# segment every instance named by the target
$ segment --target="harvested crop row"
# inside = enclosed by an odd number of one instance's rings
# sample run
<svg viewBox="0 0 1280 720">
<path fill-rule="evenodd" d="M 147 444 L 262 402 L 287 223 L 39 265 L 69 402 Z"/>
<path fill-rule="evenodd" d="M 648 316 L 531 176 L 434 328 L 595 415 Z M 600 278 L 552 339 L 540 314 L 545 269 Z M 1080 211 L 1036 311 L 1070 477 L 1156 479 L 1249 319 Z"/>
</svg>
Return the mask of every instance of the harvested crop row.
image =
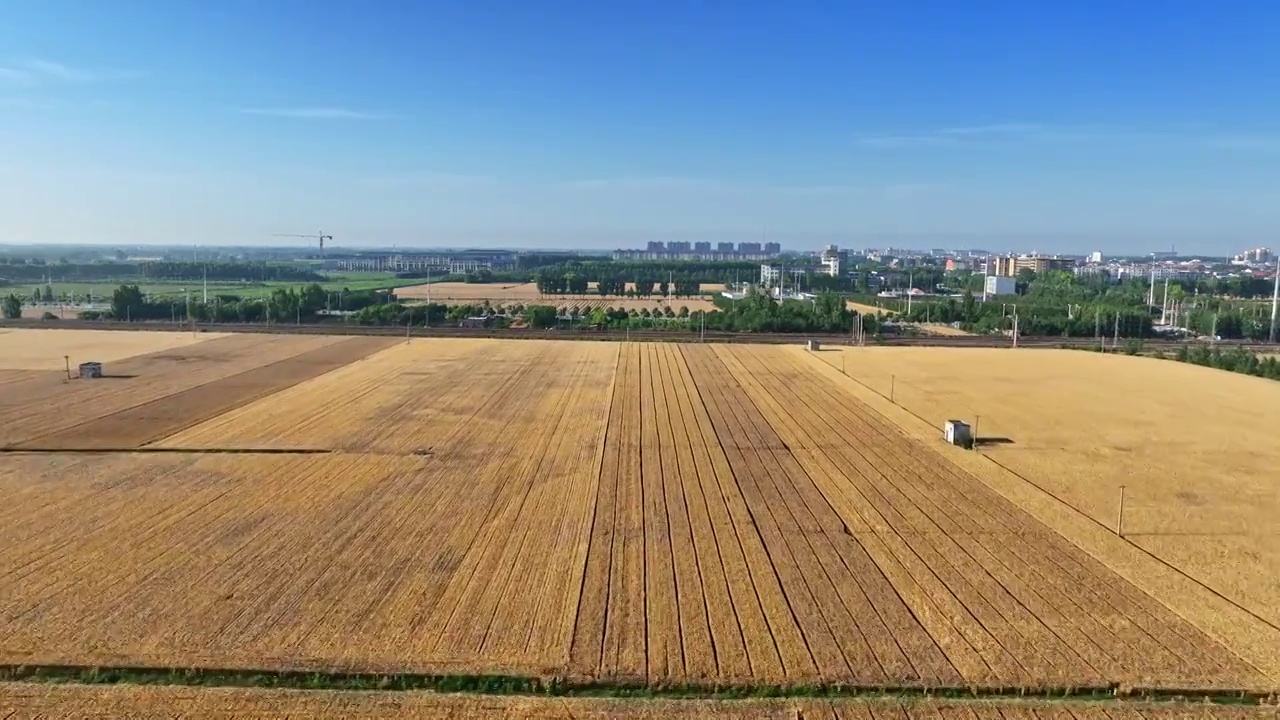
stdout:
<svg viewBox="0 0 1280 720">
<path fill-rule="evenodd" d="M 519 386 L 510 382 L 528 373 L 532 365 L 548 355 L 548 344 L 535 342 L 528 347 L 504 345 L 501 353 L 491 342 L 468 340 L 417 340 L 402 344 L 196 426 L 158 444 L 167 447 L 320 447 L 356 452 L 408 452 L 451 442 L 452 434 L 461 430 L 489 432 L 502 424 L 500 408 L 493 405 L 494 396 Z"/>
<path fill-rule="evenodd" d="M 655 393 L 662 416 L 657 424 L 662 454 L 663 490 L 667 513 L 676 583 L 680 630 L 685 677 L 697 679 L 715 678 L 717 674 L 716 649 L 712 641 L 697 547 L 694 541 L 687 487 L 697 485 L 697 472 L 679 413 L 679 399 L 674 389 L 679 377 L 673 371 L 673 348 L 667 345 L 655 344 L 647 347 L 655 361 Z M 702 551 L 705 557 L 713 557 L 713 549 L 703 542 Z"/>
<path fill-rule="evenodd" d="M 678 400 L 676 406 L 683 418 L 697 470 L 699 488 L 714 543 L 700 543 L 700 562 L 705 562 L 704 585 L 707 589 L 707 609 L 715 638 L 723 677 L 742 677 L 742 660 L 747 660 L 753 677 L 774 681 L 785 677 L 778 639 L 785 645 L 793 643 L 792 637 L 799 637 L 793 619 L 779 612 L 786 606 L 773 569 L 755 559 L 765 557 L 762 542 L 746 508 L 726 455 L 715 434 L 715 430 L 692 373 L 682 354 L 672 351 L 670 370 L 679 381 L 675 384 Z M 725 588 L 723 595 L 719 589 L 717 568 L 723 573 Z M 705 557 L 709 553 L 714 546 L 717 556 Z M 739 653 L 739 646 L 745 650 L 745 659 Z"/>
<path fill-rule="evenodd" d="M 1095 621 L 1096 631 L 1089 632 L 1090 640 L 1106 647 L 1122 667 L 1137 667 L 1140 662 L 1162 657 L 1185 676 L 1225 687 L 1243 687 L 1258 681 L 1258 675 L 1197 629 L 1184 622 L 1169 622 L 1168 610 L 1128 583 L 1090 582 L 1086 579 L 1100 572 L 1097 563 L 1073 546 L 1039 530 L 1029 532 L 1024 529 L 1033 520 L 1004 501 L 974 504 L 975 493 L 961 490 L 974 481 L 932 453 L 905 455 L 906 463 L 930 463 L 929 467 L 948 481 L 938 484 L 932 501 L 947 503 L 956 515 L 974 523 L 985 532 L 1001 532 L 1007 527 L 1034 541 L 1019 543 L 992 543 L 981 552 L 995 552 L 1008 568 L 1022 568 L 1022 574 L 1035 576 L 1062 589 L 1061 597 L 1067 607 L 1077 606 L 1083 618 Z M 971 541 L 965 533 L 954 536 Z"/>
<path fill-rule="evenodd" d="M 824 596 L 840 602 L 828 605 L 824 614 L 843 636 L 839 646 L 848 654 L 862 648 L 863 655 L 854 655 L 850 664 L 863 674 L 867 667 L 880 667 L 879 682 L 954 684 L 961 680 L 956 668 L 946 659 L 905 606 L 897 591 L 881 571 L 868 561 L 867 551 L 849 532 L 841 517 L 837 515 L 792 453 L 790 440 L 786 444 L 771 431 L 757 439 L 758 447 L 773 447 L 771 466 L 788 469 L 772 487 L 773 506 L 791 509 L 791 517 L 799 533 L 793 536 L 803 551 L 796 557 L 816 557 L 821 565 L 806 572 L 806 577 L 828 589 Z M 757 427 L 768 427 L 742 388 L 738 393 L 734 413 L 740 417 L 758 417 Z M 711 354 L 708 350 L 689 348 L 687 354 Z M 718 375 L 733 377 L 721 363 Z M 869 681 L 856 675 L 861 682 Z"/>
<path fill-rule="evenodd" d="M 565 668 L 594 498 L 595 458 L 602 436 L 616 346 L 531 344 L 521 372 L 509 375 L 475 408 L 472 422 L 444 418 L 415 430 L 440 438 L 431 455 L 203 455 L 91 456 L 45 468 L 50 456 L 22 458 L 24 472 L 0 473 L 0 493 L 21 500 L 0 510 L 0 526 L 9 541 L 0 550 L 0 658 L 20 662 L 250 667 L 361 668 L 383 671 L 475 667 L 488 671 Z M 538 454 L 524 450 L 530 440 L 541 443 Z"/>
<path fill-rule="evenodd" d="M 704 386 L 704 398 L 708 398 L 708 409 L 765 545 L 786 594 L 786 598 L 803 634 L 806 655 L 812 656 L 814 676 L 830 679 L 850 679 L 856 665 L 859 673 L 866 672 L 866 664 L 847 659 L 841 649 L 866 651 L 865 644 L 850 625 L 848 616 L 815 554 L 785 503 L 779 501 L 770 469 L 777 463 L 758 433 L 759 418 L 744 413 L 727 382 L 702 380 L 719 376 L 714 367 L 706 364 L 714 359 L 705 354 L 685 351 L 686 358 Z M 789 652 L 799 656 L 798 649 Z M 803 670 L 795 676 L 804 677 Z"/>
<path fill-rule="evenodd" d="M 804 366 L 754 348 L 737 354 L 743 363 L 739 370 L 757 380 L 764 393 L 757 398 L 776 398 L 786 406 L 807 405 L 815 412 L 794 415 L 802 419 L 798 429 L 818 443 L 827 443 L 870 514 L 879 517 L 871 524 L 896 529 L 899 561 L 919 559 L 961 603 L 963 609 L 974 614 L 999 642 L 1006 644 L 1034 679 L 1090 681 L 1077 673 L 1093 666 L 1105 666 L 1111 679 L 1142 683 L 1229 685 L 1256 683 L 1259 677 L 1205 637 L 1193 647 L 1209 664 L 1192 668 L 1143 631 L 1125 632 L 1132 619 L 1124 616 L 1106 632 L 1100 633 L 1093 614 L 1065 592 L 1069 588 L 1115 586 L 1118 578 L 1103 580 L 1107 571 L 1095 563 L 1088 575 L 1068 577 L 1057 563 L 1044 561 L 1075 550 L 1059 537 L 1035 528 L 1024 514 L 1011 512 L 1005 501 L 944 463 L 933 451 L 910 449 L 913 442 L 867 416 L 860 405 L 837 401 L 806 375 Z M 1199 632 L 1166 611 L 1160 624 L 1184 634 Z M 983 518 L 994 507 L 1015 525 L 994 524 Z M 1020 535 L 1014 542 L 1002 542 L 1001 536 L 1014 531 Z M 1128 643 L 1119 645 L 1109 636 L 1116 633 Z M 839 442 L 848 437 L 858 438 L 855 446 Z M 1018 555 L 1022 547 L 1037 548 L 1026 556 Z M 1074 590 L 1075 597 L 1093 592 Z M 1140 612 L 1135 620 L 1146 626 Z"/>
<path fill-rule="evenodd" d="M 795 474 L 797 485 L 811 495 L 810 506 L 815 515 L 828 515 L 827 524 L 840 523 L 839 533 L 829 534 L 840 555 L 840 563 L 831 563 L 830 568 L 843 563 L 854 582 L 842 581 L 849 608 L 889 678 L 919 679 L 933 685 L 959 683 L 962 675 L 986 672 L 986 665 L 975 656 L 959 653 L 955 637 L 943 636 L 957 665 L 952 664 L 898 596 L 905 589 L 895 586 L 875 564 L 860 541 L 875 540 L 865 534 L 866 522 L 861 522 L 842 495 L 822 491 L 836 481 L 836 468 L 821 451 L 827 442 L 817 442 L 805 448 L 813 438 L 796 430 L 794 406 L 789 410 L 779 405 L 775 397 L 761 392 L 753 378 L 737 375 L 754 398 L 760 401 L 759 410 L 775 421 L 775 428 L 789 438 L 787 446 L 803 470 Z M 835 497 L 833 502 L 826 502 L 828 497 Z M 849 530 L 850 523 L 859 530 Z M 927 623 L 930 614 L 924 613 Z"/>
<path fill-rule="evenodd" d="M 1017 531 L 1024 541 L 1015 543 L 987 543 L 976 549 L 980 535 L 948 531 L 948 535 L 970 547 L 975 560 L 995 570 L 1008 569 L 1040 589 L 1047 585 L 1064 588 L 1058 598 L 1065 614 L 1081 618 L 1088 637 L 1081 646 L 1106 645 L 1119 666 L 1132 671 L 1145 667 L 1148 674 L 1133 676 L 1132 681 L 1152 684 L 1190 682 L 1208 686 L 1243 687 L 1260 682 L 1260 675 L 1228 651 L 1127 583 L 1097 580 L 1112 573 L 1059 537 L 1034 526 L 1034 520 L 1001 498 L 985 500 L 993 494 L 933 452 L 911 453 L 902 450 L 901 437 L 859 405 L 830 408 L 832 418 L 846 413 L 846 421 L 865 429 L 867 437 L 885 440 L 873 443 L 882 457 L 894 456 L 898 461 L 928 475 L 947 479 L 943 483 L 931 482 L 923 495 L 930 517 L 945 518 L 950 513 L 968 523 L 977 523 L 982 532 Z M 1095 601 L 1098 592 L 1116 599 L 1109 604 Z M 990 551 L 999 555 L 1004 562 L 986 564 Z M 1105 620 L 1105 631 L 1093 620 Z M 993 519 L 997 515 L 1003 520 L 1004 528 Z M 1023 594 L 1029 604 L 1037 598 Z"/>
<path fill-rule="evenodd" d="M 906 500 L 901 487 L 910 485 L 910 474 L 900 469 L 892 470 L 894 464 L 887 457 L 866 448 L 870 435 L 855 432 L 855 436 L 864 439 L 859 449 L 848 448 L 843 451 L 847 462 L 852 462 L 863 476 L 875 479 L 860 486 L 878 512 L 910 529 L 904 544 L 918 554 L 925 553 L 927 565 L 940 575 L 968 608 L 977 612 L 987 627 L 999 627 L 1000 631 L 993 630 L 993 635 L 1005 642 L 1019 633 L 1036 633 L 1036 627 L 1024 621 L 1015 626 L 1005 625 L 1009 618 L 1018 615 L 1020 608 L 1016 605 L 1006 605 L 1000 610 L 1000 588 L 974 592 L 979 585 L 970 585 L 974 581 L 989 581 L 982 569 L 948 546 L 952 537 L 929 525 L 941 514 L 933 507 L 924 512 Z M 822 409 L 822 417 L 838 418 L 842 410 L 834 404 L 822 408 L 823 398 L 818 394 L 801 393 L 800 401 L 815 403 Z M 1047 665 L 1042 664 L 1031 672 L 1042 678 L 1046 673 L 1061 672 L 1058 668 L 1069 667 L 1074 663 L 1060 659 Z M 970 569 L 958 575 L 938 551 L 941 547 L 951 562 L 959 562 Z M 1057 638 L 1044 637 L 1034 646 L 1039 650 Z M 1018 652 L 1026 659 L 1029 645 L 1022 643 Z M 782 380 L 773 389 L 782 387 Z"/>
</svg>

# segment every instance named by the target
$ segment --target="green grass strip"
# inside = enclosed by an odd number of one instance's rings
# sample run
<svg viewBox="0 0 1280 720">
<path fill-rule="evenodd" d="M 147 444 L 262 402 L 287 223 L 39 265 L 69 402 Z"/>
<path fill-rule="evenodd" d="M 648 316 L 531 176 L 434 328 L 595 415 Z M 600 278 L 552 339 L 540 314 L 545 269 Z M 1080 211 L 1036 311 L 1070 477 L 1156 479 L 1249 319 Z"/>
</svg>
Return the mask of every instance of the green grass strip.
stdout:
<svg viewBox="0 0 1280 720">
<path fill-rule="evenodd" d="M 790 684 L 694 682 L 688 683 L 654 684 L 638 679 L 587 680 L 500 674 L 460 674 L 325 672 L 285 670 L 219 668 L 112 667 L 0 664 L 0 682 L 159 685 L 198 687 L 223 687 L 357 691 L 428 691 L 444 693 L 577 697 L 706 699 L 878 697 L 963 700 L 1020 699 L 1064 699 L 1084 701 L 1120 701 L 1191 702 L 1242 705 L 1275 704 L 1276 692 L 1253 690 L 1141 688 L 1122 688 L 1117 685 L 1084 687 L 931 687 L 920 685 L 863 685 L 836 683 Z"/>
</svg>

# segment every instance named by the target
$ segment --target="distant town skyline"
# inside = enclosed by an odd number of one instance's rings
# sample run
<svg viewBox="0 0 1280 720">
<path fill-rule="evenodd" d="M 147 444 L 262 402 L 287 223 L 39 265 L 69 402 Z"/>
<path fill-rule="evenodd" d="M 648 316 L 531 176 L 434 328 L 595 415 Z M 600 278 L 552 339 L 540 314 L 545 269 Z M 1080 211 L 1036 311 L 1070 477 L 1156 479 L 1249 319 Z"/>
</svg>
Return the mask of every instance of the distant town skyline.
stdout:
<svg viewBox="0 0 1280 720">
<path fill-rule="evenodd" d="M 13 0 L 0 15 L 0 135 L 9 140 L 0 161 L 0 242 L 278 244 L 271 234 L 326 230 L 338 245 L 488 245 L 609 250 L 656 240 L 772 240 L 794 248 L 896 244 L 920 248 L 953 243 L 1007 251 L 1145 253 L 1175 245 L 1181 252 L 1224 256 L 1274 241 L 1280 218 L 1280 63 L 1271 32 L 1280 20 L 1280 4 L 1264 2 L 1146 4 L 990 2 L 976 6 L 932 1 L 826 5 L 694 2 L 570 4 L 387 2 L 86 3 L 69 0 Z"/>
<path fill-rule="evenodd" d="M 442 244 L 420 243 L 373 243 L 355 244 L 331 243 L 327 247 L 331 255 L 346 250 L 360 252 L 372 251 L 405 252 L 476 249 L 515 251 L 578 252 L 606 255 L 620 251 L 644 251 L 652 242 L 689 244 L 688 252 L 699 252 L 701 243 L 712 245 L 708 252 L 717 251 L 720 244 L 727 243 L 736 247 L 742 244 L 761 246 L 766 251 L 776 243 L 782 253 L 820 253 L 826 246 L 835 245 L 842 251 L 899 250 L 926 254 L 932 251 L 967 253 L 975 252 L 1008 255 L 1058 255 L 1085 258 L 1099 254 L 1108 259 L 1119 257 L 1167 256 L 1172 252 L 1183 258 L 1200 257 L 1206 260 L 1230 260 L 1260 249 L 1271 250 L 1271 245 L 1244 245 L 1224 253 L 1198 253 L 1168 247 L 1128 252 L 1096 246 L 1089 250 L 1069 251 L 1037 246 L 1021 246 L 1008 248 L 992 245 L 945 243 L 907 244 L 900 238 L 886 239 L 881 236 L 878 244 L 870 237 L 864 243 L 848 237 L 844 243 L 835 240 L 812 246 L 794 246 L 775 241 L 764 241 L 742 238 L 727 240 L 702 240 L 646 241 L 627 246 L 578 246 L 465 243 Z M 0 256 L 23 248 L 75 248 L 167 250 L 177 252 L 236 249 L 240 248 L 306 251 L 312 247 L 304 241 L 282 242 L 280 238 L 274 238 L 275 242 L 261 243 L 240 243 L 230 242 L 198 244 L 155 242 L 62 242 L 30 243 L 0 242 Z M 1272 253 L 1266 261 L 1271 261 L 1275 257 Z"/>
</svg>

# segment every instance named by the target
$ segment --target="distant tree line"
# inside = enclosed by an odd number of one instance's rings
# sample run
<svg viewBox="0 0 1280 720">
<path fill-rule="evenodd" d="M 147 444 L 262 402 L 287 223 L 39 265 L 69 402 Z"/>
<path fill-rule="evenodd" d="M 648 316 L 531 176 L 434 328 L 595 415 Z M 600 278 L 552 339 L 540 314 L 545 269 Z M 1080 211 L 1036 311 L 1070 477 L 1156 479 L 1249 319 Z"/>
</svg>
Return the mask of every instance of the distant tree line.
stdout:
<svg viewBox="0 0 1280 720">
<path fill-rule="evenodd" d="M 1181 346 L 1172 358 L 1178 361 L 1276 380 L 1280 380 L 1280 358 L 1273 356 L 1262 357 L 1240 346 L 1235 346 L 1225 351 L 1216 346 L 1210 347 L 1203 344 L 1192 347 Z M 1156 357 L 1167 357 L 1161 353 Z"/>
<path fill-rule="evenodd" d="M 64 282 L 87 282 L 133 278 L 155 281 L 199 281 L 206 278 L 212 281 L 230 281 L 273 282 L 284 281 L 303 282 L 325 280 L 323 276 L 308 267 L 287 263 L 249 262 L 208 262 L 145 261 L 139 262 L 63 263 L 54 264 L 10 263 L 0 264 L 0 279 L 15 283 L 26 283 L 45 280 Z"/>
<path fill-rule="evenodd" d="M 217 294 L 207 303 L 192 298 L 155 300 L 144 294 L 138 285 L 122 285 L 112 292 L 109 309 L 101 311 L 85 311 L 78 314 L 81 319 L 107 319 L 131 321 L 156 320 L 184 321 L 190 319 L 200 322 L 292 322 L 313 321 L 325 310 L 359 311 L 371 306 L 394 302 L 394 296 L 387 290 L 327 290 L 316 282 L 300 288 L 276 288 L 267 297 L 247 298 L 229 294 Z"/>
</svg>

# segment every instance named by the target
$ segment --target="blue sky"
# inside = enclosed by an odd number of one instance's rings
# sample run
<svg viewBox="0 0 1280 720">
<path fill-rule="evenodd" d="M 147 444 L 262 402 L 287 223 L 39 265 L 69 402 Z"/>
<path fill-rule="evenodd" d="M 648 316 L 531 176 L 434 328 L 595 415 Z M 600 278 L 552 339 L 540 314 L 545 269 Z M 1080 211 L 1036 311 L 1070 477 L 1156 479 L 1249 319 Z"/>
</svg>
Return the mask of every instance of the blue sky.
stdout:
<svg viewBox="0 0 1280 720">
<path fill-rule="evenodd" d="M 9 0 L 0 7 L 0 242 L 272 243 L 271 233 L 325 230 L 341 245 L 485 245 L 613 248 L 656 239 L 771 239 L 801 249 L 832 242 L 848 245 L 971 246 L 1018 250 L 1139 252 L 1166 248 L 1222 254 L 1280 238 L 1280 3 L 1247 1 L 905 2 L 385 2 L 143 0 Z"/>
</svg>

